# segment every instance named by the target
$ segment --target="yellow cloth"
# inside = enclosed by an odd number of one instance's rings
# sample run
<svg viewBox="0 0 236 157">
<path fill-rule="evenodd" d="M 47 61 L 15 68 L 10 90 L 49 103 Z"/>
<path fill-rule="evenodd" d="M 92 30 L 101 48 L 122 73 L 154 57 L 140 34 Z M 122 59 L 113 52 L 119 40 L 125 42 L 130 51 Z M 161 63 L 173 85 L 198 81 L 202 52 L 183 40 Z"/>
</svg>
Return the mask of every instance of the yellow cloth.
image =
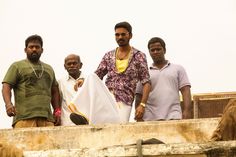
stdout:
<svg viewBox="0 0 236 157">
<path fill-rule="evenodd" d="M 128 55 L 129 56 L 125 59 L 119 59 L 118 55 L 119 49 L 118 47 L 116 50 L 116 68 L 119 73 L 121 73 L 125 71 L 127 69 L 129 62 L 130 55 L 131 51 L 129 51 L 129 52 L 126 56 Z"/>
<path fill-rule="evenodd" d="M 129 58 L 122 60 L 116 59 L 116 67 L 119 73 L 121 73 L 125 71 L 128 66 Z"/>
</svg>

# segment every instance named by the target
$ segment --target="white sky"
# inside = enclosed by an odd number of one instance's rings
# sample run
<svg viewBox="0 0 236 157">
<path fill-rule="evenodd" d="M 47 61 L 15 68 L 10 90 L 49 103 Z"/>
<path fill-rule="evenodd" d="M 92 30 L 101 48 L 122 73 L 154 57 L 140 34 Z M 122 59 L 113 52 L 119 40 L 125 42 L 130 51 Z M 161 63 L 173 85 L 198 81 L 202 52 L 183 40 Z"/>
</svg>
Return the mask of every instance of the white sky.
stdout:
<svg viewBox="0 0 236 157">
<path fill-rule="evenodd" d="M 117 46 L 114 36 L 114 25 L 119 22 L 124 21 L 128 21 L 133 27 L 133 37 L 131 40 L 131 45 L 139 49 L 147 54 L 149 65 L 151 61 L 147 48 L 147 43 L 150 38 L 154 36 L 159 36 L 165 40 L 167 47 L 166 59 L 169 59 L 171 62 L 183 65 L 188 73 L 192 86 L 192 93 L 220 92 L 235 91 L 236 77 L 234 73 L 236 65 L 236 0 L 129 0 L 37 0 L 0 0 L 0 62 L 1 66 L 0 77 L 1 81 L 10 65 L 14 61 L 26 58 L 24 51 L 24 41 L 29 35 L 36 34 L 41 35 L 44 41 L 44 52 L 40 60 L 50 64 L 54 68 L 57 78 L 59 78 L 66 74 L 63 65 L 65 56 L 71 53 L 76 53 L 80 55 L 84 65 L 82 69 L 86 74 L 92 73 L 97 67 L 103 55 L 108 51 Z M 0 128 L 11 128 L 11 123 L 12 119 L 6 116 L 4 104 L 1 96 L 0 101 Z"/>
</svg>

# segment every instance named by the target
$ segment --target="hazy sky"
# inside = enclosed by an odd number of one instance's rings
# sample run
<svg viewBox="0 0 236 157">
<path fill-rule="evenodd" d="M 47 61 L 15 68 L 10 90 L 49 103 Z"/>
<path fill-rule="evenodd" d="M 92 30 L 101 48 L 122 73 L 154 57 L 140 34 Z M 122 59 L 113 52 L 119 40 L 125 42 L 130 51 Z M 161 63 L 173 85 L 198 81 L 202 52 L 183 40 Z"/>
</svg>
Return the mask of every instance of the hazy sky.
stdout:
<svg viewBox="0 0 236 157">
<path fill-rule="evenodd" d="M 97 67 L 104 53 L 117 47 L 114 36 L 114 25 L 119 22 L 124 21 L 128 21 L 133 27 L 133 37 L 131 40 L 131 45 L 139 49 L 147 54 L 149 64 L 151 64 L 151 59 L 148 53 L 147 46 L 147 42 L 151 37 L 156 36 L 163 38 L 165 40 L 167 49 L 166 58 L 171 62 L 183 65 L 188 73 L 192 86 L 192 93 L 221 92 L 236 91 L 236 74 L 234 74 L 236 64 L 235 60 L 236 56 L 236 0 L 118 0 L 29 0 L 0 0 L 0 61 L 1 65 L 0 78 L 2 80 L 10 64 L 15 61 L 26 58 L 24 51 L 24 41 L 29 35 L 38 34 L 42 36 L 44 41 L 44 52 L 42 55 L 41 60 L 51 65 L 54 69 L 58 79 L 66 74 L 63 65 L 65 56 L 71 53 L 76 53 L 80 55 L 84 65 L 82 69 L 86 74 L 92 73 Z M 1 96 L 0 101 L 1 106 L 0 111 L 0 128 L 11 128 L 11 123 L 12 119 L 6 116 L 4 104 Z"/>
</svg>

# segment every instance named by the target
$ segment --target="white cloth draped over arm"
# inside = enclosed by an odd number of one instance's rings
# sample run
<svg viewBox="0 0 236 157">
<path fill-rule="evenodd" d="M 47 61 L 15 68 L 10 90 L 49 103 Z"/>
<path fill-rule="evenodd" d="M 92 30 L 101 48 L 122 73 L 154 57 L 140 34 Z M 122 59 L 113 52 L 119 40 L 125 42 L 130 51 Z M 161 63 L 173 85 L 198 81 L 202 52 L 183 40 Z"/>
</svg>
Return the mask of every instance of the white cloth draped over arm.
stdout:
<svg viewBox="0 0 236 157">
<path fill-rule="evenodd" d="M 84 83 L 82 86 L 78 91 L 72 100 L 69 106 L 68 106 L 71 111 L 82 115 L 86 117 L 89 122 L 89 124 L 93 124 L 114 123 L 119 123 L 120 121 L 119 113 L 118 111 L 117 104 L 114 97 L 99 77 L 94 73 L 93 73 L 86 78 Z"/>
</svg>

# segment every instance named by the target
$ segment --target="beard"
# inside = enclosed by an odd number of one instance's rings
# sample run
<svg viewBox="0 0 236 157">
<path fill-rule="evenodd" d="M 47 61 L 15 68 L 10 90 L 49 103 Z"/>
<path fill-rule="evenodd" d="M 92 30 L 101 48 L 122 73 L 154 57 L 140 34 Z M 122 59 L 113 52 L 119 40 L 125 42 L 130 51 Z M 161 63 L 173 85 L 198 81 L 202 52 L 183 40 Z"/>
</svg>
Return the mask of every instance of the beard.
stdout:
<svg viewBox="0 0 236 157">
<path fill-rule="evenodd" d="M 117 40 L 117 43 L 119 46 L 120 47 L 129 45 L 129 39 L 128 41 L 124 39 L 119 39 L 121 40 Z"/>
<path fill-rule="evenodd" d="M 34 53 L 27 55 L 27 58 L 32 62 L 38 62 L 40 58 L 41 54 L 42 53 L 38 54 L 40 53 Z"/>
<path fill-rule="evenodd" d="M 157 56 L 153 56 L 151 57 L 153 61 L 153 62 L 157 63 L 161 63 L 165 61 L 165 58 L 163 57 Z"/>
</svg>

